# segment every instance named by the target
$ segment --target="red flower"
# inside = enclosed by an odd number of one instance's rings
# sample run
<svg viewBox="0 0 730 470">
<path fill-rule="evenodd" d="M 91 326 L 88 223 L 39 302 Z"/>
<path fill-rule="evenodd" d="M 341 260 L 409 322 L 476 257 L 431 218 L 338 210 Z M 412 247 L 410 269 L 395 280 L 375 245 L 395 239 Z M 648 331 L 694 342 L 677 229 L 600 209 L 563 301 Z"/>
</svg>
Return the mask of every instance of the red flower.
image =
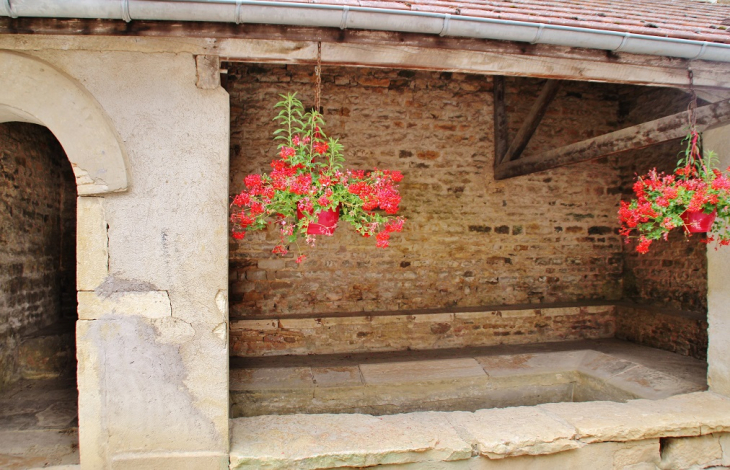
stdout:
<svg viewBox="0 0 730 470">
<path fill-rule="evenodd" d="M 401 232 L 404 224 L 404 219 L 402 219 L 401 217 L 391 220 L 387 223 L 386 224 L 384 228 L 386 232 Z"/>
<path fill-rule="evenodd" d="M 314 142 L 313 146 L 314 152 L 322 155 L 325 154 L 328 148 L 328 144 L 326 142 L 319 141 L 315 142 Z"/>
<path fill-rule="evenodd" d="M 678 195 L 678 191 L 676 187 L 672 186 L 667 186 L 662 189 L 662 191 L 663 195 L 666 199 L 671 200 L 675 199 Z"/>
<path fill-rule="evenodd" d="M 280 157 L 284 160 L 288 159 L 290 157 L 295 155 L 295 151 L 294 148 L 285 146 L 283 148 L 282 146 L 280 153 Z"/>
<path fill-rule="evenodd" d="M 278 245 L 273 248 L 272 253 L 277 254 L 285 255 L 289 251 L 282 245 Z"/>
<path fill-rule="evenodd" d="M 261 175 L 257 174 L 252 174 L 245 177 L 244 182 L 247 187 L 252 189 L 256 189 L 260 187 L 262 184 L 262 179 Z"/>
<path fill-rule="evenodd" d="M 250 208 L 251 206 L 251 214 L 255 216 L 258 215 L 262 214 L 265 212 L 265 208 L 263 203 L 257 202 L 252 202 Z"/>
<path fill-rule="evenodd" d="M 246 233 L 244 230 L 243 232 L 233 231 L 232 234 L 233 238 L 237 240 L 241 240 L 244 239 Z"/>
<path fill-rule="evenodd" d="M 389 243 L 390 233 L 383 231 L 384 232 L 379 232 L 376 236 L 376 246 L 380 248 L 385 248 L 389 246 Z"/>
<path fill-rule="evenodd" d="M 646 238 L 642 235 L 639 240 L 639 244 L 635 250 L 641 254 L 645 254 L 647 253 L 652 242 L 652 240 Z"/>
<path fill-rule="evenodd" d="M 233 204 L 240 207 L 246 205 L 250 202 L 250 197 L 248 193 L 244 192 L 243 192 L 239 194 L 234 198 Z"/>
</svg>

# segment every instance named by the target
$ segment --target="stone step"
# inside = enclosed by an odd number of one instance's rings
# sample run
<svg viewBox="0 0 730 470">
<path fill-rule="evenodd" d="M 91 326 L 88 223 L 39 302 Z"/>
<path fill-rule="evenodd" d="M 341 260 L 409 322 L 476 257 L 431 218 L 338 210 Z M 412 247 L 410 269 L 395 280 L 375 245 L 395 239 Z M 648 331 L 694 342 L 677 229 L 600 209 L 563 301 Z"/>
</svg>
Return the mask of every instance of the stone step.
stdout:
<svg viewBox="0 0 730 470">
<path fill-rule="evenodd" d="M 696 359 L 612 340 L 413 352 L 233 359 L 230 377 L 231 413 L 232 418 L 273 414 L 277 415 L 303 413 L 361 413 L 379 415 L 423 411 L 474 411 L 479 409 L 561 402 L 604 400 L 621 402 L 637 398 L 655 399 L 706 389 L 705 363 Z"/>
</svg>

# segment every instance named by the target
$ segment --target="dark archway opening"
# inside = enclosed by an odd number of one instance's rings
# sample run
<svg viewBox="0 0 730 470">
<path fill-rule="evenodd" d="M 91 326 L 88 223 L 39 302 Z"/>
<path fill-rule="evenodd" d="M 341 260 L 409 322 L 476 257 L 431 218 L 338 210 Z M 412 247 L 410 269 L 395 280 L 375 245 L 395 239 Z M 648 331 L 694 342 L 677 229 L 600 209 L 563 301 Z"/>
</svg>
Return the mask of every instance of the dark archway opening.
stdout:
<svg viewBox="0 0 730 470">
<path fill-rule="evenodd" d="M 0 260 L 0 468 L 23 468 L 78 463 L 78 444 L 75 327 L 77 317 L 76 286 L 76 183 L 71 165 L 61 145 L 47 128 L 33 124 L 12 122 L 0 124 Z"/>
</svg>

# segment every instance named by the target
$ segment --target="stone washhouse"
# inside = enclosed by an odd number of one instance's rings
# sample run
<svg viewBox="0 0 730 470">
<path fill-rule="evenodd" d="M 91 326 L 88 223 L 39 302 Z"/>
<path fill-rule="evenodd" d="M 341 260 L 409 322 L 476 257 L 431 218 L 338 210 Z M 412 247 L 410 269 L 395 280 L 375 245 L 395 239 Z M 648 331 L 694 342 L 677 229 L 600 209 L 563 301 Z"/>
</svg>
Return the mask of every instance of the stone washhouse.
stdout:
<svg viewBox="0 0 730 470">
<path fill-rule="evenodd" d="M 324 0 L 316 3 L 248 0 L 0 0 L 0 469 L 165 470 L 376 468 L 386 470 L 620 469 L 633 470 L 730 468 L 730 249 L 706 246 L 704 236 L 675 234 L 643 256 L 618 236 L 618 202 L 630 198 L 634 177 L 653 168 L 671 172 L 683 145 L 693 93 L 697 96 L 696 120 L 706 148 L 717 151 L 722 168 L 730 164 L 730 5 L 692 0 L 614 1 L 396 1 Z M 273 232 L 259 232 L 239 241 L 229 235 L 229 205 L 248 174 L 265 172 L 276 155 L 274 107 L 281 93 L 296 92 L 307 108 L 314 105 L 317 55 L 321 57 L 321 104 L 329 135 L 340 137 L 350 167 L 398 169 L 405 227 L 384 251 L 346 227 L 323 239 L 304 265 L 270 252 L 278 240 Z"/>
</svg>

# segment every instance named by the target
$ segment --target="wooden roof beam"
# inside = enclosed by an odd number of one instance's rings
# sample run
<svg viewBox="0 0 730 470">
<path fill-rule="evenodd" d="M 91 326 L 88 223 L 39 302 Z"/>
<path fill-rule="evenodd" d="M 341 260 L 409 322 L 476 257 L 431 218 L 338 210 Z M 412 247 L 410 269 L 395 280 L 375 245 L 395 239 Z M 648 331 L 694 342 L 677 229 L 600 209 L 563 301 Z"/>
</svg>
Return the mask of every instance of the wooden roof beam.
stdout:
<svg viewBox="0 0 730 470">
<path fill-rule="evenodd" d="M 687 133 L 688 112 L 686 111 L 651 121 L 545 152 L 542 154 L 500 164 L 495 169 L 495 180 L 501 180 L 539 172 L 554 168 L 597 159 L 627 151 L 645 148 L 652 145 L 684 137 Z M 697 131 L 701 132 L 710 127 L 730 121 L 730 99 L 695 109 Z"/>
<path fill-rule="evenodd" d="M 546 112 L 548 107 L 555 97 L 559 89 L 561 81 L 557 80 L 547 80 L 540 94 L 534 103 L 528 115 L 525 119 L 520 129 L 514 138 L 501 161 L 503 163 L 519 159 L 540 123 Z"/>
</svg>

